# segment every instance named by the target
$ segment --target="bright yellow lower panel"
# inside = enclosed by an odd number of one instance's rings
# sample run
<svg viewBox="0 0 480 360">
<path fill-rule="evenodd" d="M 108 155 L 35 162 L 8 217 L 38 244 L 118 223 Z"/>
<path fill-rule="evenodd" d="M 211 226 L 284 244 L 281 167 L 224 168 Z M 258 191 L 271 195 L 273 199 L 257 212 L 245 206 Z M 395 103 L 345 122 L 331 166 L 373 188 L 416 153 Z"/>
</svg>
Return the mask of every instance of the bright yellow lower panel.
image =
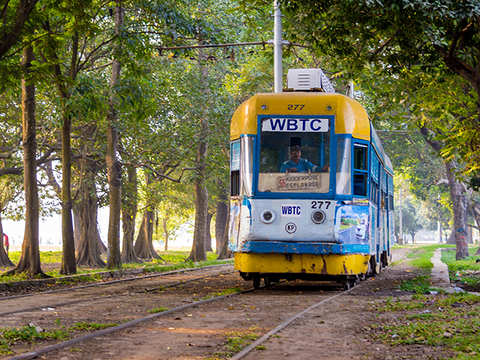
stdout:
<svg viewBox="0 0 480 360">
<path fill-rule="evenodd" d="M 235 261 L 235 269 L 243 272 L 266 273 L 299 273 L 329 275 L 350 275 L 366 273 L 368 268 L 368 263 L 370 255 L 355 254 L 337 255 L 289 254 L 269 254 L 247 253 L 235 253 L 234 257 Z"/>
</svg>

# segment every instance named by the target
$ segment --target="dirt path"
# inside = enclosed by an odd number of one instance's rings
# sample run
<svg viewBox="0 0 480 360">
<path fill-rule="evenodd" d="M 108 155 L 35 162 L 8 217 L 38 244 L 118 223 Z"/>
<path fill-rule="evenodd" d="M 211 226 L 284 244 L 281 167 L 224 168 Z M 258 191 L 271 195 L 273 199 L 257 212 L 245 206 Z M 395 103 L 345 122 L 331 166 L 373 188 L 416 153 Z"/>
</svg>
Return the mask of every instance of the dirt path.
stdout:
<svg viewBox="0 0 480 360">
<path fill-rule="evenodd" d="M 247 345 L 249 341 L 264 334 L 292 315 L 321 300 L 338 293 L 339 289 L 313 282 L 288 282 L 269 290 L 260 290 L 178 313 L 171 314 L 143 325 L 76 345 L 72 348 L 48 354 L 42 358 L 55 360 L 80 359 L 98 360 L 103 359 L 129 359 L 142 360 L 165 359 L 214 359 L 227 358 Z M 442 358 L 445 354 L 426 346 L 390 347 L 376 342 L 372 336 L 372 325 L 380 325 L 372 304 L 387 297 L 411 296 L 397 289 L 400 282 L 415 276 L 413 270 L 399 260 L 407 250 L 397 248 L 394 259 L 395 265 L 377 277 L 363 282 L 348 294 L 327 302 L 296 321 L 245 358 L 250 359 L 423 359 Z M 147 308 L 158 306 L 172 307 L 173 303 L 192 301 L 221 288 L 249 287 L 250 283 L 243 282 L 236 273 L 208 280 L 195 284 L 188 284 L 178 289 L 161 291 L 161 295 L 138 293 L 139 304 L 113 302 L 91 307 L 76 307 L 59 311 L 53 316 L 44 314 L 43 320 L 37 317 L 45 326 L 56 318 L 70 323 L 79 319 L 90 321 L 125 320 L 137 312 L 142 315 Z M 42 346 L 38 342 L 35 346 L 15 349 L 25 351 Z M 26 322 L 31 315 L 22 314 L 21 321 Z"/>
</svg>

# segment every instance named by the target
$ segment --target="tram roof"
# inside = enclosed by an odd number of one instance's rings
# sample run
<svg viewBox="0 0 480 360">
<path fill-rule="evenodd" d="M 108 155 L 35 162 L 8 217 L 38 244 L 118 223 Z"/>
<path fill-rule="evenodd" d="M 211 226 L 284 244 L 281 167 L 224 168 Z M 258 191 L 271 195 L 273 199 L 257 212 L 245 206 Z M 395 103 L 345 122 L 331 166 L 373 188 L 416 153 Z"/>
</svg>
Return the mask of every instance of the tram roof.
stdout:
<svg viewBox="0 0 480 360">
<path fill-rule="evenodd" d="M 358 102 L 351 98 L 341 94 L 316 92 L 285 92 L 283 93 L 261 93 L 253 96 L 241 104 L 234 113 L 231 122 L 231 140 L 237 139 L 243 134 L 257 134 L 257 115 L 289 115 L 288 105 L 304 105 L 302 109 L 295 110 L 294 115 L 335 115 L 335 134 L 350 134 L 357 139 L 370 140 L 370 124 L 367 113 L 363 107 Z"/>
<path fill-rule="evenodd" d="M 305 105 L 300 109 L 296 109 L 294 115 L 335 115 L 335 134 L 350 134 L 355 138 L 371 141 L 387 171 L 393 174 L 392 165 L 382 146 L 375 129 L 371 125 L 366 111 L 359 102 L 345 95 L 336 93 L 310 92 L 284 92 L 282 93 L 259 93 L 245 101 L 237 108 L 232 117 L 230 136 L 231 140 L 237 139 L 242 135 L 257 135 L 257 115 L 290 115 L 287 105 Z"/>
</svg>

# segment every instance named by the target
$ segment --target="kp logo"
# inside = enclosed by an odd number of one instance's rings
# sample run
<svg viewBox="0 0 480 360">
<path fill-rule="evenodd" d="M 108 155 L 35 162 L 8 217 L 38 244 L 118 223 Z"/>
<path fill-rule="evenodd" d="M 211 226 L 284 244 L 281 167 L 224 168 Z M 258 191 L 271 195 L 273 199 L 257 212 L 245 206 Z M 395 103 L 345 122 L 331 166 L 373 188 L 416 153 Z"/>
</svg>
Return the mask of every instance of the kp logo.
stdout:
<svg viewBox="0 0 480 360">
<path fill-rule="evenodd" d="M 288 223 L 285 225 L 285 229 L 287 233 L 291 234 L 296 232 L 297 228 L 296 224 L 292 223 Z"/>
</svg>

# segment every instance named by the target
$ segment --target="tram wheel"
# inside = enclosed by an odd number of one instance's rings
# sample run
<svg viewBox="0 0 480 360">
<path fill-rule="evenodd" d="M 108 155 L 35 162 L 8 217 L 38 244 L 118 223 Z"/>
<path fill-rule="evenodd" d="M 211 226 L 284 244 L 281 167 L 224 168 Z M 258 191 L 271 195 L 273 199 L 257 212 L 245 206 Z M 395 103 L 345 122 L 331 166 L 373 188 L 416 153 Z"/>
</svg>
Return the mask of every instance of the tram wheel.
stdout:
<svg viewBox="0 0 480 360">
<path fill-rule="evenodd" d="M 254 276 L 252 280 L 253 280 L 253 285 L 254 289 L 259 289 L 260 287 L 260 282 L 261 278 L 258 276 Z"/>
<path fill-rule="evenodd" d="M 382 261 L 380 261 L 377 263 L 375 256 L 371 256 L 368 268 L 369 268 L 368 273 L 368 275 L 373 276 L 380 274 L 382 267 Z"/>
<path fill-rule="evenodd" d="M 271 287 L 273 282 L 272 283 L 272 278 L 268 276 L 264 277 L 264 283 L 266 288 L 270 288 Z"/>
<path fill-rule="evenodd" d="M 349 290 L 355 286 L 356 284 L 356 279 L 347 279 L 344 283 L 344 289 L 345 291 Z"/>
</svg>

